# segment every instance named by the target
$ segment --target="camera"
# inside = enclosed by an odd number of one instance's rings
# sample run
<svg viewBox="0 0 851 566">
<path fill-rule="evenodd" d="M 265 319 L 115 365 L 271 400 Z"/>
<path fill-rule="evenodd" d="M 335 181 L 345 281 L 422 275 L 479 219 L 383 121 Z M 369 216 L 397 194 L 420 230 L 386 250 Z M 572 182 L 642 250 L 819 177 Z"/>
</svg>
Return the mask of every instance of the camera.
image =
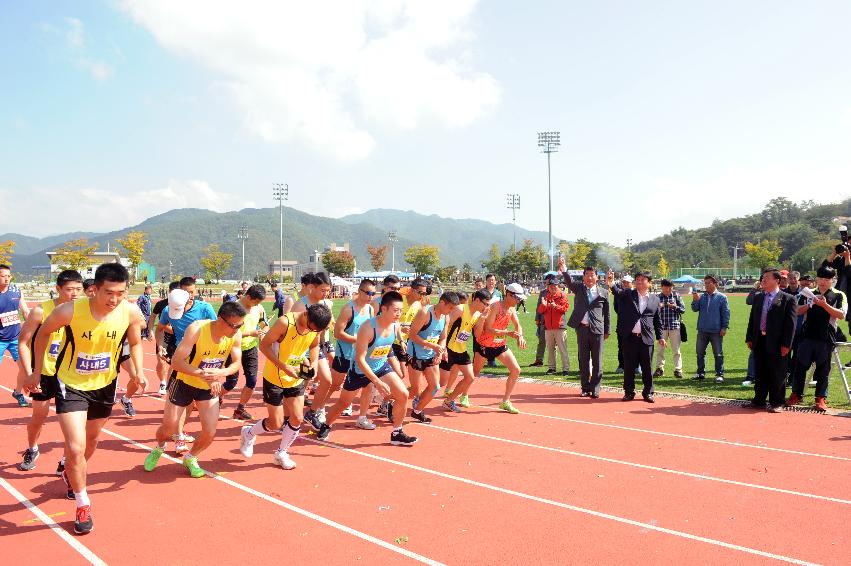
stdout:
<svg viewBox="0 0 851 566">
<path fill-rule="evenodd" d="M 849 247 L 845 244 L 840 243 L 842 244 L 837 244 L 835 247 L 835 252 L 838 256 L 839 255 L 843 254 L 848 248 Z"/>
<path fill-rule="evenodd" d="M 838 255 L 845 253 L 848 249 L 848 231 L 847 226 L 843 225 L 838 228 L 841 242 L 835 246 L 835 253 Z"/>
</svg>

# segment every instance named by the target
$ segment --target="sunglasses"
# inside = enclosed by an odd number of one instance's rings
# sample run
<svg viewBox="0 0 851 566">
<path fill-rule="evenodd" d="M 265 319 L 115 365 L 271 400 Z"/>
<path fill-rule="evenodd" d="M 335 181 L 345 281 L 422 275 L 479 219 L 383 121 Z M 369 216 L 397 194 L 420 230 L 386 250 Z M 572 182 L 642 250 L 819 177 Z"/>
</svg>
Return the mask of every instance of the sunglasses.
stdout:
<svg viewBox="0 0 851 566">
<path fill-rule="evenodd" d="M 231 323 L 224 319 L 219 319 L 226 325 L 234 330 L 238 330 L 242 327 L 242 322 L 238 323 Z"/>
<path fill-rule="evenodd" d="M 377 294 L 375 293 L 377 292 L 373 291 L 359 290 L 359 293 L 362 293 L 366 295 L 367 296 L 371 297 Z"/>
</svg>

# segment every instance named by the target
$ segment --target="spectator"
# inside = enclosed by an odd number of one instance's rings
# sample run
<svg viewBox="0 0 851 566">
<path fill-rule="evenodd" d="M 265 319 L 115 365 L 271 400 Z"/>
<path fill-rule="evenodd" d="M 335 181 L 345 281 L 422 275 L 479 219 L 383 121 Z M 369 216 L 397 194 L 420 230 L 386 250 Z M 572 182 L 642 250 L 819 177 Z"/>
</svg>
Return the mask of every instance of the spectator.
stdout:
<svg viewBox="0 0 851 566">
<path fill-rule="evenodd" d="M 787 286 L 783 291 L 793 297 L 796 303 L 797 315 L 795 334 L 793 341 L 792 350 L 787 370 L 787 386 L 791 386 L 793 377 L 795 370 L 797 346 L 799 342 L 806 310 L 802 306 L 806 304 L 806 297 L 801 294 L 800 277 L 800 273 L 796 271 L 790 271 L 787 275 Z M 781 270 L 781 285 L 783 281 Z"/>
<path fill-rule="evenodd" d="M 598 398 L 602 379 L 603 346 L 610 333 L 609 291 L 598 284 L 597 270 L 593 267 L 587 265 L 583 271 L 583 283 L 574 283 L 568 276 L 566 283 L 575 295 L 574 308 L 566 324 L 576 330 L 580 378 L 582 390 L 581 396 L 585 397 Z"/>
<path fill-rule="evenodd" d="M 502 300 L 503 296 L 502 292 L 496 288 L 496 278 L 494 274 L 487 274 L 485 278 L 485 287 L 491 294 L 491 304 L 496 302 Z"/>
<path fill-rule="evenodd" d="M 547 293 L 546 288 L 550 281 L 555 281 L 557 276 L 550 274 L 545 277 L 544 283 L 544 287 L 539 294 L 535 312 L 536 336 L 538 340 L 536 351 L 535 361 L 529 367 L 539 367 L 543 365 L 543 358 L 546 347 L 546 339 L 543 321 L 543 315 L 539 313 L 540 306 Z"/>
<path fill-rule="evenodd" d="M 837 281 L 835 287 L 839 291 L 843 292 L 847 297 L 851 292 L 851 250 L 851 243 L 844 243 L 836 246 L 827 259 L 823 261 L 822 266 L 831 266 L 836 272 Z M 851 362 L 847 362 L 846 367 L 851 367 Z M 849 321 L 849 331 L 851 331 L 851 321 Z"/>
<path fill-rule="evenodd" d="M 150 330 L 150 321 L 149 321 L 151 314 L 152 303 L 151 299 L 152 289 L 151 285 L 145 285 L 143 292 L 137 300 L 137 304 L 146 322 L 146 327 L 142 330 L 141 337 L 149 341 L 153 339 L 153 336 Z"/>
<path fill-rule="evenodd" d="M 569 361 L 565 338 L 566 329 L 564 316 L 569 307 L 567 298 L 560 288 L 556 279 L 551 279 L 548 285 L 546 297 L 540 300 L 537 313 L 542 315 L 548 358 L 548 369 L 546 373 L 551 375 L 556 373 L 556 359 L 555 351 L 558 346 L 562 364 L 562 375 L 566 376 L 569 370 Z"/>
<path fill-rule="evenodd" d="M 616 374 L 624 373 L 622 343 L 620 334 L 616 335 L 618 354 L 618 365 L 615 371 Z M 620 284 L 615 286 L 620 290 L 629 290 L 632 288 L 633 278 L 627 274 L 622 277 Z M 619 306 L 617 301 L 614 301 L 613 307 L 616 315 L 618 315 Z"/>
<path fill-rule="evenodd" d="M 713 275 L 709 274 L 704 277 L 705 292 L 700 296 L 696 290 L 692 290 L 692 297 L 691 310 L 698 313 L 696 346 L 697 362 L 697 373 L 694 380 L 705 380 L 705 358 L 707 345 L 711 344 L 715 362 L 715 383 L 724 383 L 724 368 L 723 339 L 729 326 L 730 312 L 728 301 L 725 295 L 717 291 L 717 278 Z"/>
<path fill-rule="evenodd" d="M 790 273 L 786 270 L 780 270 L 779 272 L 781 277 L 779 285 L 779 289 L 785 293 L 789 283 L 788 277 Z"/>
<path fill-rule="evenodd" d="M 476 277 L 474 281 L 474 291 L 476 291 L 480 290 L 484 288 L 484 282 L 482 278 L 478 277 Z"/>
<path fill-rule="evenodd" d="M 847 298 L 844 293 L 833 288 L 836 272 L 832 267 L 822 266 L 817 270 L 817 290 L 810 303 L 803 306 L 807 313 L 806 321 L 800 334 L 801 338 L 798 347 L 797 361 L 792 385 L 792 392 L 786 404 L 790 406 L 798 404 L 802 401 L 807 370 L 813 362 L 816 367 L 813 376 L 816 382 L 815 405 L 816 410 L 826 411 L 826 401 L 831 363 L 831 355 L 835 347 L 838 321 L 844 319 L 848 310 Z"/>
<path fill-rule="evenodd" d="M 755 408 L 765 408 L 767 398 L 770 412 L 781 412 L 785 399 L 785 383 L 788 355 L 791 349 L 795 328 L 796 310 L 794 298 L 779 290 L 780 272 L 775 269 L 768 269 L 763 273 L 762 280 L 763 291 L 755 295 L 746 332 L 746 344 L 754 352 L 755 375 L 755 394 L 751 404 Z"/>
<path fill-rule="evenodd" d="M 682 371 L 681 340 L 680 328 L 682 315 L 685 311 L 685 306 L 679 294 L 673 290 L 673 283 L 667 279 L 663 279 L 660 284 L 662 289 L 659 294 L 662 328 L 662 335 L 666 342 L 671 348 L 674 366 L 674 375 L 677 379 L 683 377 Z M 664 373 L 666 349 L 660 347 L 657 352 L 656 369 L 653 377 L 662 377 Z"/>
<path fill-rule="evenodd" d="M 750 351 L 748 357 L 746 378 L 742 383 L 742 387 L 753 387 L 755 382 L 754 373 L 754 356 L 753 351 Z M 762 284 L 761 279 L 753 282 L 753 287 L 747 296 L 745 301 L 747 306 L 752 306 L 756 295 L 758 293 L 762 290 Z"/>
</svg>

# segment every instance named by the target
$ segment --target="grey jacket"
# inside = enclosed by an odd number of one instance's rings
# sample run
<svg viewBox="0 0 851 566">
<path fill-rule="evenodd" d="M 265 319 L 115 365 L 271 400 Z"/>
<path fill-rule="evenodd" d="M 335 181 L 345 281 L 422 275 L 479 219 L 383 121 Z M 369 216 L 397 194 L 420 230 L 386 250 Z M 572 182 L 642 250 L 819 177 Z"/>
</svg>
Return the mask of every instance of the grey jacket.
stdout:
<svg viewBox="0 0 851 566">
<path fill-rule="evenodd" d="M 575 329 L 579 327 L 586 313 L 588 314 L 590 332 L 594 334 L 610 334 L 609 290 L 601 285 L 597 285 L 598 296 L 589 304 L 585 283 L 572 281 L 568 275 L 566 284 L 574 294 L 573 309 L 566 325 Z"/>
</svg>

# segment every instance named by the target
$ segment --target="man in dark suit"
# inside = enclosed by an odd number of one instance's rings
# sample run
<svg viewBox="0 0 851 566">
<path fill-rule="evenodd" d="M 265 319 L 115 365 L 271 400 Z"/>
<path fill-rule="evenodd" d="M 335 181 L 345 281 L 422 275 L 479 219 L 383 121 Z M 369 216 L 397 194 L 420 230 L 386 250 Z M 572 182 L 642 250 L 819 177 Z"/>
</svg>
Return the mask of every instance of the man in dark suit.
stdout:
<svg viewBox="0 0 851 566">
<path fill-rule="evenodd" d="M 612 292 L 613 299 L 618 306 L 618 318 L 616 330 L 623 346 L 624 362 L 624 393 L 623 401 L 632 401 L 635 396 L 635 368 L 640 365 L 643 383 L 642 398 L 649 403 L 654 403 L 653 379 L 651 370 L 655 339 L 663 349 L 666 343 L 662 336 L 660 305 L 658 296 L 650 292 L 651 276 L 649 272 L 637 272 L 634 278 L 634 290 L 621 290 L 614 288 L 614 274 L 610 270 L 607 275 L 607 283 Z"/>
<path fill-rule="evenodd" d="M 797 307 L 795 297 L 781 291 L 779 287 L 781 276 L 779 270 L 771 268 L 762 273 L 762 291 L 755 295 L 749 318 L 746 336 L 746 343 L 753 352 L 755 369 L 755 395 L 751 405 L 756 408 L 764 408 L 768 397 L 769 412 L 781 412 L 785 399 L 785 386 L 787 366 L 795 331 Z"/>
<path fill-rule="evenodd" d="M 593 267 L 587 265 L 583 271 L 583 283 L 574 282 L 567 274 L 565 278 L 565 283 L 575 295 L 573 310 L 566 325 L 576 330 L 580 375 L 582 391 L 581 396 L 595 398 L 599 397 L 602 376 L 603 342 L 609 337 L 610 325 L 609 291 L 598 284 L 597 270 Z"/>
</svg>

